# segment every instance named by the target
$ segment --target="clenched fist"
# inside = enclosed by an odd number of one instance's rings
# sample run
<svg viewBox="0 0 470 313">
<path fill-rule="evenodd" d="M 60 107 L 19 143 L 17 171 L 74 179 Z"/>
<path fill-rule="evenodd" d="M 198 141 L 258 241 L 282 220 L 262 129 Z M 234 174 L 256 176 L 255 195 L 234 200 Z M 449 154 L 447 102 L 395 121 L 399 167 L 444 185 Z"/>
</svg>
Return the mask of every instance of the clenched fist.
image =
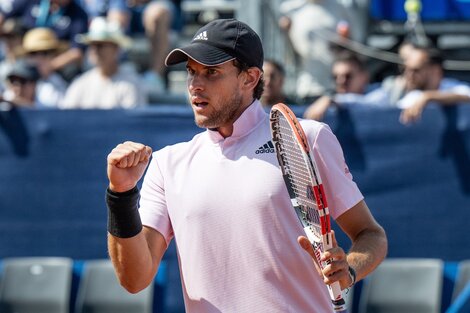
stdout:
<svg viewBox="0 0 470 313">
<path fill-rule="evenodd" d="M 129 190 L 136 186 L 137 182 L 140 180 L 148 165 L 153 150 L 148 146 L 142 144 L 129 141 L 123 143 L 116 146 L 107 157 L 107 171 L 109 182 L 109 187 L 112 191 L 119 192 L 124 192 Z"/>
</svg>

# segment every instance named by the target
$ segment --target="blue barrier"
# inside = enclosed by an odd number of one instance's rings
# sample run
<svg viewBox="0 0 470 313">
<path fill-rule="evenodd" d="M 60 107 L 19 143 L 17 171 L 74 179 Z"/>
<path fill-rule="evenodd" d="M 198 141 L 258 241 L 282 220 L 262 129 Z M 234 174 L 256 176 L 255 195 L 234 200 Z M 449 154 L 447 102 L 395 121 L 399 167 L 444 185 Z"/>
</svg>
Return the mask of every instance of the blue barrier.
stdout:
<svg viewBox="0 0 470 313">
<path fill-rule="evenodd" d="M 65 256 L 80 260 L 106 257 L 106 211 L 104 201 L 104 191 L 107 184 L 106 173 L 106 156 L 117 143 L 127 140 L 144 142 L 156 149 L 190 138 L 201 130 L 194 125 L 192 112 L 184 106 L 168 107 L 163 106 L 131 111 L 116 110 L 64 111 L 53 110 L 0 112 L 0 258 L 15 256 Z M 389 234 L 389 257 L 435 257 L 454 262 L 470 258 L 470 237 L 467 233 L 470 216 L 470 107 L 432 108 L 426 109 L 420 122 L 412 126 L 404 126 L 398 123 L 399 111 L 394 109 L 372 109 L 359 106 L 350 109 L 328 114 L 325 121 L 331 126 L 342 145 L 351 171 L 364 194 L 371 211 Z M 179 305 L 180 295 L 175 248 L 171 247 L 165 257 L 168 267 L 169 293 L 169 302 Z M 346 249 L 350 241 L 338 231 L 338 240 Z M 304 108 L 294 107 L 295 111 L 300 114 Z"/>
<path fill-rule="evenodd" d="M 0 112 L 0 257 L 31 255 L 61 255 L 79 259 L 106 258 L 106 212 L 104 202 L 104 190 L 107 184 L 106 173 L 106 156 L 117 143 L 127 140 L 144 142 L 156 149 L 190 138 L 201 130 L 194 125 L 192 114 L 186 107 L 170 108 L 160 107 L 134 111 L 42 111 Z M 470 106 L 448 109 L 430 108 L 425 111 L 421 122 L 411 126 L 404 126 L 398 123 L 399 110 L 360 108 L 328 115 L 326 121 L 332 128 L 342 145 L 350 168 L 376 218 L 383 224 L 389 233 L 391 257 L 439 257 L 450 262 L 470 258 L 468 250 L 461 247 L 470 247 L 470 237 L 467 233 L 470 210 L 470 181 L 469 130 Z M 294 108 L 299 114 L 303 108 Z"/>
</svg>

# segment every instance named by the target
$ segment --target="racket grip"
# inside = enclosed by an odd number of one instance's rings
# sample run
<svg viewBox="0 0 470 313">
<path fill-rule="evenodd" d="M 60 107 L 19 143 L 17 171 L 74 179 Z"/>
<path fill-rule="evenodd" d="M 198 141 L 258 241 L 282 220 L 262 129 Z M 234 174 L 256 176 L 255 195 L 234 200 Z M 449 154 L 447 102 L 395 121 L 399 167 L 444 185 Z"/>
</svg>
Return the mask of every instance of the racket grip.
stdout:
<svg viewBox="0 0 470 313">
<path fill-rule="evenodd" d="M 328 284 L 328 289 L 335 313 L 336 312 L 346 311 L 346 304 L 344 298 L 343 299 L 341 288 L 339 282 L 335 282 L 329 285 Z"/>
</svg>

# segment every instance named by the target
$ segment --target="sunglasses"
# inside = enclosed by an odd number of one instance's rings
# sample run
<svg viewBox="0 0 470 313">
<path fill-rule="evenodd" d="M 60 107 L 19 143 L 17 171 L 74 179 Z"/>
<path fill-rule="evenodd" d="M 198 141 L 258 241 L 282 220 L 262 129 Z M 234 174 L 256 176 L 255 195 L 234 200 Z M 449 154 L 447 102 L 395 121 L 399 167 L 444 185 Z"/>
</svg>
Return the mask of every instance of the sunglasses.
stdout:
<svg viewBox="0 0 470 313">
<path fill-rule="evenodd" d="M 332 76 L 335 81 L 339 79 L 337 78 L 342 78 L 347 82 L 348 82 L 354 78 L 352 77 L 356 76 L 351 72 L 343 74 L 340 75 L 334 74 Z"/>
<path fill-rule="evenodd" d="M 103 48 L 111 46 L 115 46 L 116 45 L 110 42 L 92 42 L 91 44 L 90 42 L 90 47 L 93 47 L 97 49 Z"/>
<path fill-rule="evenodd" d="M 25 85 L 25 84 L 34 82 L 35 81 L 31 80 L 25 78 L 13 76 L 13 77 L 8 78 L 9 83 L 16 86 Z"/>
<path fill-rule="evenodd" d="M 56 50 L 45 50 L 41 51 L 33 51 L 28 53 L 29 56 L 50 56 L 55 54 L 56 52 Z"/>
</svg>

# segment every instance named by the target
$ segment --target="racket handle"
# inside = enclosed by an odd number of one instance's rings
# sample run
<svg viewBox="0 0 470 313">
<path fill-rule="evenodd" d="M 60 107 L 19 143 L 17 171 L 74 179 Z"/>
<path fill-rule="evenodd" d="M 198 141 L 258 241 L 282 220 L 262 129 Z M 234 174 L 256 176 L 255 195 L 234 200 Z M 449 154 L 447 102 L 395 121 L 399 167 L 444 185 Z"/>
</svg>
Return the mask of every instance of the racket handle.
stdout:
<svg viewBox="0 0 470 313">
<path fill-rule="evenodd" d="M 341 288 L 339 282 L 335 282 L 329 285 L 328 284 L 328 289 L 333 305 L 334 311 L 338 312 L 347 310 L 346 309 L 346 304 L 344 298 L 343 299 Z"/>
</svg>

